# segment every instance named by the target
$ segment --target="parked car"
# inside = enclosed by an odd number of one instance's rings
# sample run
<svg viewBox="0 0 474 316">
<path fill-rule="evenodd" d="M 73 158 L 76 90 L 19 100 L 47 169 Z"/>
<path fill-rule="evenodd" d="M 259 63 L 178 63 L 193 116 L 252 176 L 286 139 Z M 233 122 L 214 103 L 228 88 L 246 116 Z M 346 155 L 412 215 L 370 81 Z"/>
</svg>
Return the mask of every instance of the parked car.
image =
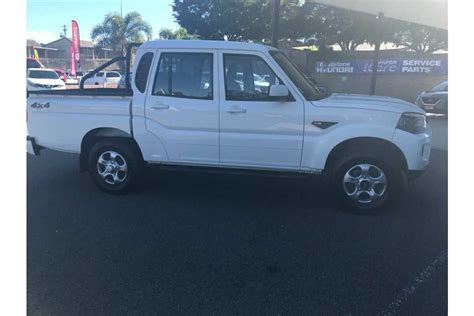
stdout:
<svg viewBox="0 0 474 316">
<path fill-rule="evenodd" d="M 76 71 L 76 76 L 72 76 L 71 74 L 67 72 L 66 75 L 66 81 L 65 81 L 67 85 L 78 85 L 80 82 L 83 76 L 83 72 L 79 71 L 77 73 Z"/>
<path fill-rule="evenodd" d="M 31 68 L 45 68 L 41 63 L 40 61 L 30 57 L 27 57 L 27 70 Z"/>
<path fill-rule="evenodd" d="M 38 154 L 42 147 L 79 154 L 81 171 L 88 171 L 96 185 L 107 193 L 124 193 L 137 183 L 146 165 L 209 167 L 299 173 L 308 175 L 321 174 L 326 177 L 330 186 L 345 204 L 356 210 L 373 210 L 381 208 L 399 196 L 406 181 L 420 175 L 429 163 L 431 148 L 431 130 L 423 110 L 411 103 L 389 97 L 341 94 L 323 95 L 291 62 L 283 53 L 275 48 L 257 44 L 221 41 L 179 41 L 167 40 L 145 42 L 137 49 L 133 71 L 132 89 L 79 89 L 31 93 L 27 101 L 28 121 L 27 149 L 30 154 Z M 261 76 L 269 73 L 280 80 L 271 84 L 265 94 L 255 86 L 254 74 Z M 243 72 L 243 87 L 236 81 L 237 71 Z M 251 67 L 258 62 L 260 67 Z"/>
<path fill-rule="evenodd" d="M 59 77 L 56 71 L 52 69 L 32 69 L 34 68 L 28 70 L 27 87 L 27 91 L 51 90 L 65 89 L 65 83 Z"/>
<path fill-rule="evenodd" d="M 97 73 L 92 77 L 86 80 L 85 83 L 87 85 L 96 85 L 106 87 L 108 83 L 109 84 L 118 84 L 122 76 L 121 75 L 118 71 L 101 71 Z"/>
<path fill-rule="evenodd" d="M 269 88 L 270 84 L 268 80 L 270 80 L 268 74 L 266 80 L 264 77 L 257 74 L 253 74 L 254 84 L 255 89 L 258 91 L 263 93 L 267 93 Z M 243 90 L 244 88 L 244 80 L 243 73 L 241 72 L 237 72 L 235 81 L 240 85 L 240 89 Z"/>
<path fill-rule="evenodd" d="M 65 81 L 66 85 L 75 85 L 79 84 L 80 81 L 79 80 L 77 77 L 73 77 L 68 74 L 66 74 L 66 79 Z"/>
<path fill-rule="evenodd" d="M 53 68 L 54 71 L 58 74 L 59 78 L 65 82 L 67 78 L 66 72 L 64 70 L 56 68 Z"/>
<path fill-rule="evenodd" d="M 448 114 L 448 81 L 442 81 L 436 85 L 428 91 L 421 92 L 416 99 L 415 104 L 421 108 L 428 112 L 441 113 Z"/>
</svg>

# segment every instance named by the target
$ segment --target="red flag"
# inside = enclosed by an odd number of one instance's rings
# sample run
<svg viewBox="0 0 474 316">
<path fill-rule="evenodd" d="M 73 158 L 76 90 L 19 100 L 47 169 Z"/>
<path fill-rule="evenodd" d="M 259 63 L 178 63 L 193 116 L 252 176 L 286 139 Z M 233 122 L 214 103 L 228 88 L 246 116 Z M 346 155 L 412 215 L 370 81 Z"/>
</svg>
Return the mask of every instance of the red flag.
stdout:
<svg viewBox="0 0 474 316">
<path fill-rule="evenodd" d="M 74 20 L 72 20 L 72 28 L 71 26 L 72 32 L 72 36 L 71 55 L 72 59 L 71 61 L 71 65 L 74 61 L 74 71 L 78 62 L 80 66 L 80 39 L 78 23 Z M 73 67 L 71 67 L 71 74 L 72 72 Z M 74 77 L 75 75 L 75 70 L 73 75 Z"/>
</svg>

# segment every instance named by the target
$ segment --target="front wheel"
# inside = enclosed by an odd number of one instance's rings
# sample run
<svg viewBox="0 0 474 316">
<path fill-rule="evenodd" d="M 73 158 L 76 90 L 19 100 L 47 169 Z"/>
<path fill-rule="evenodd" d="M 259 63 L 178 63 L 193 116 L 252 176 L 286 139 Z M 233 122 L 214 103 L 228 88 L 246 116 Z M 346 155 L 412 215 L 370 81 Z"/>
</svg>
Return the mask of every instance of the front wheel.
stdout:
<svg viewBox="0 0 474 316">
<path fill-rule="evenodd" d="M 356 211 L 371 211 L 380 210 L 396 199 L 404 187 L 404 182 L 403 171 L 394 164 L 374 157 L 370 157 L 352 158 L 348 157 L 338 163 L 333 176 L 333 186 L 340 200 L 345 205 Z"/>
<path fill-rule="evenodd" d="M 118 194 L 125 193 L 136 183 L 137 179 L 140 175 L 143 167 L 143 161 L 132 145 L 125 141 L 117 140 L 118 141 L 108 140 L 103 140 L 95 144 L 90 151 L 88 165 L 88 169 L 91 177 L 96 185 L 105 192 Z"/>
</svg>

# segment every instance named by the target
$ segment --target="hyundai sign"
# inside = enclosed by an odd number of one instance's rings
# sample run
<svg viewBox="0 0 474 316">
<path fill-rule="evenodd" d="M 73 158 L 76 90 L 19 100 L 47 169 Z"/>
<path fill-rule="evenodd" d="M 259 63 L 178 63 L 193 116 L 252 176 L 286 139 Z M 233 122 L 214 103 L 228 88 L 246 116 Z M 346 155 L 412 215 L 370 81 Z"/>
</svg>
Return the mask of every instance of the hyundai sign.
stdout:
<svg viewBox="0 0 474 316">
<path fill-rule="evenodd" d="M 424 74 L 447 75 L 448 66 L 447 63 L 447 58 L 441 58 L 437 59 L 391 59 L 379 60 L 377 72 L 383 74 Z M 316 62 L 315 69 L 316 73 L 339 74 L 371 74 L 373 62 L 372 60 L 355 60 L 351 61 L 342 61 L 320 62 Z"/>
</svg>

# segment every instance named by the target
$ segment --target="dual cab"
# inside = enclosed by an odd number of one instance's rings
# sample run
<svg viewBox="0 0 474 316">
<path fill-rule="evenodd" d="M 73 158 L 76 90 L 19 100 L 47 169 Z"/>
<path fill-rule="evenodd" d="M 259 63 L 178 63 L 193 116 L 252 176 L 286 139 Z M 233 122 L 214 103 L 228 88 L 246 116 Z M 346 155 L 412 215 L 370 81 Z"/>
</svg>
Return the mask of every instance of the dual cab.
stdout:
<svg viewBox="0 0 474 316">
<path fill-rule="evenodd" d="M 137 49 L 129 87 L 122 89 L 86 89 L 32 93 L 28 99 L 28 138 L 30 153 L 38 153 L 41 147 L 80 154 L 81 170 L 88 170 L 95 182 L 102 190 L 113 193 L 125 192 L 138 180 L 146 164 L 176 165 L 265 170 L 315 174 L 325 173 L 342 201 L 357 210 L 370 210 L 380 208 L 400 193 L 406 179 L 417 175 L 426 168 L 429 161 L 431 146 L 431 130 L 427 124 L 424 111 L 412 104 L 393 98 L 372 96 L 323 93 L 277 49 L 256 44 L 216 41 L 153 41 L 142 44 Z"/>
</svg>

